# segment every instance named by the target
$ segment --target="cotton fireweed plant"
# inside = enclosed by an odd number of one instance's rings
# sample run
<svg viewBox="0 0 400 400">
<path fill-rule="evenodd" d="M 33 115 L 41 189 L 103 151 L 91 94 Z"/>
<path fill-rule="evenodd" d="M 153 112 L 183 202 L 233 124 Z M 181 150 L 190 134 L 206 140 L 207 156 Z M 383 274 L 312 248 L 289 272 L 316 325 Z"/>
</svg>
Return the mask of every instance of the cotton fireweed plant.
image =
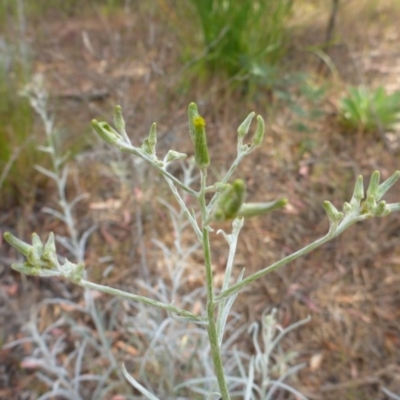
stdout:
<svg viewBox="0 0 400 400">
<path fill-rule="evenodd" d="M 61 262 L 57 254 L 53 232 L 44 244 L 34 232 L 31 245 L 20 240 L 9 233 L 4 233 L 5 240 L 26 257 L 26 262 L 13 264 L 12 268 L 24 274 L 44 277 L 59 276 L 83 287 L 114 295 L 166 311 L 177 320 L 198 324 L 205 329 L 210 346 L 215 375 L 219 392 L 208 393 L 208 398 L 220 398 L 228 400 L 233 396 L 231 383 L 225 374 L 222 355 L 223 339 L 229 314 L 236 297 L 242 289 L 257 279 L 287 264 L 339 235 L 354 223 L 373 217 L 382 217 L 400 209 L 400 203 L 388 204 L 381 199 L 400 177 L 400 170 L 396 172 L 384 182 L 380 183 L 380 174 L 376 170 L 372 175 L 365 195 L 362 175 L 357 178 L 351 201 L 345 202 L 341 212 L 330 202 L 325 200 L 324 205 L 330 225 L 326 235 L 292 254 L 245 277 L 245 269 L 237 277 L 233 278 L 233 267 L 238 237 L 245 220 L 283 207 L 288 201 L 284 198 L 262 203 L 246 203 L 246 183 L 240 179 L 230 182 L 231 176 L 243 159 L 257 149 L 263 142 L 265 127 L 261 116 L 256 117 L 257 125 L 251 143 L 243 143 L 256 113 L 250 113 L 237 130 L 237 155 L 225 176 L 218 182 L 210 184 L 207 180 L 207 173 L 210 163 L 204 119 L 199 114 L 196 104 L 192 103 L 188 107 L 189 131 L 195 150 L 194 162 L 199 171 L 200 181 L 198 190 L 177 178 L 168 171 L 169 164 L 186 158 L 186 154 L 170 149 L 163 159 L 159 159 L 156 152 L 157 137 L 156 124 L 152 125 L 148 136 L 139 148 L 132 144 L 126 131 L 121 108 L 116 106 L 114 112 L 115 129 L 105 122 L 92 121 L 93 130 L 111 145 L 146 161 L 163 175 L 203 250 L 207 297 L 204 315 L 199 315 L 170 303 L 94 283 L 86 279 L 84 262 L 75 263 L 65 259 Z M 264 344 L 264 353 L 257 344 L 257 356 L 251 360 L 249 373 L 243 372 L 243 365 L 238 365 L 246 382 L 245 399 L 262 398 L 271 398 L 277 387 L 283 387 L 281 382 L 268 382 L 270 389 L 266 388 L 264 381 L 259 385 L 253 384 L 255 370 L 262 371 L 262 378 L 267 380 L 269 356 L 275 345 L 286 332 L 281 332 L 275 338 L 273 314 L 263 321 L 263 338 L 272 342 Z M 232 229 L 230 233 L 219 230 L 229 244 L 229 254 L 222 285 L 217 287 L 213 278 L 211 255 L 210 233 L 219 221 L 232 220 Z M 130 383 L 145 396 L 151 399 L 158 399 L 131 376 L 123 364 L 122 371 Z M 182 196 L 183 191 L 197 201 L 198 211 L 189 208 L 185 200 L 188 196 Z M 252 391 L 257 391 L 259 396 L 254 396 Z"/>
</svg>

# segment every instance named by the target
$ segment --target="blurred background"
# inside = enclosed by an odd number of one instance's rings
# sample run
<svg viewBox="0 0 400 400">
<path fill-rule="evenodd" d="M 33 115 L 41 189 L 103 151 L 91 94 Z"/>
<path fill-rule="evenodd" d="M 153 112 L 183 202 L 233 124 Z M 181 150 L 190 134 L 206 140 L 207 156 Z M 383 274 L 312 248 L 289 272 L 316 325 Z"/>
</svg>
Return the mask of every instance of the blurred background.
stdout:
<svg viewBox="0 0 400 400">
<path fill-rule="evenodd" d="M 201 314 L 204 282 L 201 254 L 193 245 L 195 239 L 161 177 L 144 164 L 109 147 L 93 134 L 89 123 L 93 118 L 112 121 L 113 106 L 121 104 L 132 144 L 140 146 L 154 121 L 158 124 L 157 154 L 164 156 L 170 148 L 193 156 L 187 125 L 187 105 L 194 100 L 206 120 L 211 159 L 210 180 L 220 180 L 236 156 L 236 128 L 252 110 L 266 119 L 267 130 L 264 145 L 241 165 L 234 176 L 247 180 L 248 201 L 268 201 L 284 195 L 291 203 L 283 210 L 245 223 L 235 267 L 252 273 L 324 235 L 329 225 L 321 204 L 328 199 L 338 207 L 350 199 L 357 175 L 363 174 L 366 180 L 378 168 L 384 180 L 399 168 L 400 122 L 400 2 L 396 0 L 146 0 L 0 0 L 0 232 L 9 231 L 28 242 L 33 231 L 45 240 L 51 230 L 58 235 L 59 253 L 73 261 L 85 261 L 90 280 L 168 301 L 177 298 L 186 307 Z M 287 336 L 275 358 L 271 377 L 278 380 L 295 364 L 306 363 L 304 368 L 290 376 L 290 385 L 310 399 L 392 399 L 390 392 L 400 394 L 400 216 L 394 215 L 358 224 L 313 253 L 254 283 L 238 297 L 230 324 L 228 358 L 232 347 L 238 348 L 245 364 L 256 351 L 246 327 L 259 320 L 264 310 L 277 309 L 277 322 L 284 328 L 310 314 L 313 320 Z M 213 384 L 206 380 L 196 392 L 180 383 L 212 373 L 212 367 L 198 355 L 208 347 L 202 334 L 162 313 L 96 293 L 84 293 L 82 289 L 56 279 L 27 278 L 12 270 L 10 264 L 19 260 L 17 254 L 0 239 L 0 399 L 114 399 L 142 398 L 117 372 L 122 359 L 133 376 L 162 399 L 202 399 Z M 221 235 L 212 235 L 215 280 L 221 279 L 227 257 L 227 247 Z M 270 399 L 298 399 L 295 394 L 277 390 Z M 400 186 L 389 191 L 386 201 L 399 202 Z M 178 165 L 171 172 L 186 180 L 189 176 Z"/>
</svg>

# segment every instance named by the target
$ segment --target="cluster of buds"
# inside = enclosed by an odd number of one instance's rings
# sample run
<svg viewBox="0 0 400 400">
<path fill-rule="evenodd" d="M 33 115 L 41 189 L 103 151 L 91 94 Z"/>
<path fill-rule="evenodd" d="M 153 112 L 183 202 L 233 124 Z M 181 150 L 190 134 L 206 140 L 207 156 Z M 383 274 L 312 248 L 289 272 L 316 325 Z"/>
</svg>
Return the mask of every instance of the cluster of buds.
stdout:
<svg viewBox="0 0 400 400">
<path fill-rule="evenodd" d="M 125 129 L 125 122 L 122 113 L 121 106 L 117 105 L 114 109 L 114 121 L 115 129 L 105 122 L 100 122 L 95 119 L 92 122 L 92 127 L 97 134 L 104 140 L 109 143 L 120 148 L 122 150 L 131 150 L 137 155 L 141 156 L 149 161 L 153 162 L 159 167 L 165 167 L 173 161 L 185 159 L 188 155 L 170 149 L 163 160 L 159 160 L 156 153 L 157 137 L 157 128 L 156 123 L 153 123 L 150 129 L 148 136 L 144 139 L 140 148 L 137 148 L 132 145 Z"/>
<path fill-rule="evenodd" d="M 330 233 L 335 235 L 340 233 L 352 223 L 372 217 L 379 217 L 387 215 L 392 211 L 400 209 L 399 203 L 389 205 L 380 199 L 400 177 L 400 171 L 395 172 L 386 182 L 379 184 L 380 176 L 378 170 L 372 176 L 365 200 L 362 175 L 357 179 L 352 199 L 349 203 L 344 203 L 343 212 L 339 212 L 330 201 L 325 201 L 324 206 L 330 221 Z M 287 200 L 283 198 L 271 202 L 259 203 L 244 203 L 246 192 L 245 182 L 239 179 L 230 184 L 220 184 L 218 200 L 213 208 L 211 215 L 211 220 L 222 221 L 238 218 L 258 216 L 287 205 Z M 200 171 L 205 171 L 210 164 L 210 159 L 205 128 L 206 124 L 204 119 L 199 115 L 196 103 L 191 103 L 188 108 L 189 131 L 195 152 L 195 162 Z M 120 106 L 116 106 L 114 112 L 114 119 L 116 130 L 104 122 L 92 121 L 93 128 L 103 139 L 112 144 L 121 146 L 130 142 L 125 130 L 125 125 Z M 265 126 L 263 118 L 258 115 L 256 119 L 257 125 L 252 142 L 248 144 L 243 144 L 243 140 L 248 133 L 251 123 L 255 116 L 255 112 L 251 112 L 238 128 L 238 159 L 248 154 L 260 146 L 264 138 Z M 157 159 L 156 152 L 157 135 L 155 122 L 151 127 L 148 137 L 144 140 L 140 150 L 149 159 L 161 167 L 165 167 L 172 161 L 185 158 L 186 154 L 170 150 L 162 161 Z"/>
<path fill-rule="evenodd" d="M 50 233 L 49 237 L 45 245 L 36 233 L 32 233 L 32 246 L 22 241 L 7 231 L 4 235 L 4 239 L 19 252 L 27 258 L 23 263 L 16 263 L 12 264 L 12 268 L 17 271 L 28 275 L 45 277 L 56 276 L 63 277 L 75 283 L 79 283 L 84 277 L 85 272 L 84 263 L 76 264 L 72 263 L 66 259 L 63 265 L 59 262 L 56 251 L 54 234 Z"/>
<path fill-rule="evenodd" d="M 204 118 L 199 115 L 197 105 L 191 102 L 188 108 L 189 131 L 195 150 L 195 161 L 198 168 L 203 171 L 207 169 L 210 163 L 210 160 L 205 127 L 206 125 Z M 105 141 L 122 149 L 132 146 L 125 129 L 125 122 L 122 113 L 121 107 L 117 105 L 114 109 L 114 122 L 115 128 L 111 127 L 107 122 L 100 122 L 96 120 L 92 120 L 92 126 L 95 132 Z M 170 150 L 162 161 L 157 159 L 156 150 L 157 138 L 156 123 L 152 124 L 148 137 L 144 139 L 140 149 L 133 147 L 139 156 L 143 152 L 147 159 L 157 163 L 160 167 L 166 167 L 171 161 L 184 159 L 187 155 L 173 150 Z M 257 125 L 253 140 L 251 144 L 243 145 L 243 140 L 248 132 L 255 113 L 251 112 L 248 116 L 238 128 L 238 152 L 248 154 L 261 145 L 263 141 L 265 132 L 265 124 L 263 118 L 259 115 L 256 117 Z"/>
<path fill-rule="evenodd" d="M 259 114 L 256 118 L 257 124 L 256 131 L 255 131 L 252 143 L 243 145 L 243 138 L 247 135 L 252 121 L 256 113 L 251 112 L 241 124 L 237 130 L 238 136 L 238 151 L 254 150 L 261 145 L 264 139 L 265 133 L 265 123 L 263 119 Z"/>
<path fill-rule="evenodd" d="M 384 182 L 380 184 L 380 172 L 375 170 L 371 177 L 366 197 L 364 193 L 363 178 L 361 174 L 357 179 L 350 202 L 345 202 L 343 206 L 343 212 L 339 212 L 331 202 L 327 201 L 324 202 L 324 207 L 330 222 L 330 229 L 329 233 L 337 235 L 347 228 L 352 223 L 374 217 L 382 217 L 386 216 L 393 211 L 400 211 L 400 203 L 387 204 L 382 198 L 386 193 L 396 182 L 400 177 L 400 171 L 397 171 Z"/>
<path fill-rule="evenodd" d="M 188 108 L 189 131 L 195 150 L 195 158 L 196 164 L 199 169 L 204 170 L 209 166 L 210 162 L 209 151 L 208 151 L 205 127 L 206 126 L 204 118 L 199 115 L 197 105 L 191 102 Z M 264 139 L 265 131 L 265 124 L 263 119 L 259 114 L 256 119 L 257 124 L 252 143 L 243 145 L 243 139 L 248 134 L 251 123 L 256 114 L 252 111 L 241 124 L 237 130 L 238 136 L 238 154 L 249 154 L 261 145 Z"/>
<path fill-rule="evenodd" d="M 120 105 L 114 108 L 114 121 L 115 129 L 105 122 L 92 121 L 93 129 L 107 142 L 122 148 L 131 147 L 137 155 L 143 156 L 151 162 L 164 169 L 170 162 L 187 158 L 185 154 L 170 149 L 163 160 L 158 160 L 156 152 L 157 136 L 156 123 L 152 124 L 148 137 L 144 139 L 140 149 L 132 146 L 125 130 L 125 123 Z M 287 204 L 287 199 L 279 199 L 271 202 L 259 203 L 244 203 L 246 190 L 244 181 L 239 179 L 230 184 L 221 184 L 219 199 L 212 212 L 211 219 L 218 221 L 230 220 L 235 218 L 259 216 L 275 209 L 281 208 Z M 207 145 L 206 124 L 204 119 L 198 112 L 196 103 L 190 103 L 188 110 L 189 133 L 194 146 L 195 157 L 194 158 L 196 166 L 202 171 L 206 171 L 210 164 L 209 150 Z M 265 133 L 265 124 L 263 119 L 259 114 L 256 118 L 257 125 L 252 142 L 248 144 L 243 144 L 243 140 L 248 133 L 252 122 L 256 114 L 252 111 L 240 125 L 237 131 L 238 145 L 238 156 L 242 157 L 250 153 L 262 144 Z"/>
<path fill-rule="evenodd" d="M 212 215 L 212 219 L 219 221 L 223 221 L 233 219 L 237 217 L 240 209 L 242 206 L 246 196 L 246 187 L 245 182 L 241 179 L 237 179 L 230 185 L 226 185 L 225 190 L 221 194 Z"/>
</svg>

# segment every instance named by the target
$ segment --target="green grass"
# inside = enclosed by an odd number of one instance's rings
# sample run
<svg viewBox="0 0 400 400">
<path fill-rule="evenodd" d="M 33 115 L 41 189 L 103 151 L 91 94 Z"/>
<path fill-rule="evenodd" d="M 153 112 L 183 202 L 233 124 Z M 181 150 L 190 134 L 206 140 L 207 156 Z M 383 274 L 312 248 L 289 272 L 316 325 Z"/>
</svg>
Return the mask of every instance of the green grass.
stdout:
<svg viewBox="0 0 400 400">
<path fill-rule="evenodd" d="M 292 0 L 266 0 L 262 1 L 246 0 L 239 1 L 231 0 L 191 0 L 195 13 L 195 21 L 190 21 L 194 37 L 199 32 L 195 31 L 201 29 L 201 47 L 199 60 L 196 64 L 211 74 L 222 72 L 231 77 L 247 78 L 254 74 L 262 72 L 264 68 L 276 65 L 284 54 L 286 49 L 286 40 L 287 36 L 286 23 L 292 8 Z"/>
<path fill-rule="evenodd" d="M 342 99 L 339 108 L 339 115 L 340 121 L 346 130 L 350 131 L 366 133 L 372 133 L 380 131 L 384 132 L 393 128 L 394 124 L 400 121 L 400 91 L 396 92 L 390 95 L 388 95 L 383 87 L 380 87 L 375 90 L 371 90 L 363 86 L 358 87 L 350 87 L 348 90 L 348 95 Z"/>
<path fill-rule="evenodd" d="M 26 67 L 22 62 L 15 58 L 9 52 L 9 64 L 0 63 L 0 169 L 0 204 L 3 206 L 10 204 L 21 203 L 28 200 L 34 194 L 35 188 L 33 176 L 38 174 L 31 167 L 36 162 L 37 154 L 33 133 L 34 121 L 33 113 L 27 100 L 19 96 L 18 92 L 25 82 L 27 78 Z M 5 53 L 3 55 L 3 60 L 6 60 Z"/>
</svg>

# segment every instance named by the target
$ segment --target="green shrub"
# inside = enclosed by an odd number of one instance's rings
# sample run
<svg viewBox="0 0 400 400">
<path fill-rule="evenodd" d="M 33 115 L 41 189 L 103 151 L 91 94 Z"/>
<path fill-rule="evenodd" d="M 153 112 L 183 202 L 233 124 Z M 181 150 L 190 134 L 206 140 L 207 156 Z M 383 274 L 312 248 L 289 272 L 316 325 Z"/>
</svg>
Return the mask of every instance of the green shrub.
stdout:
<svg viewBox="0 0 400 400">
<path fill-rule="evenodd" d="M 266 0 L 262 1 L 246 0 L 191 0 L 200 24 L 202 35 L 202 52 L 203 56 L 199 58 L 199 64 L 211 73 L 223 72 L 230 76 L 246 77 L 253 73 L 257 73 L 263 66 L 275 66 L 285 52 L 286 38 L 286 31 L 285 24 L 292 8 L 293 0 Z M 193 29 L 198 29 L 196 24 L 192 24 Z"/>
<path fill-rule="evenodd" d="M 366 133 L 373 133 L 379 131 L 386 131 L 392 129 L 393 125 L 400 121 L 400 91 L 396 92 L 390 95 L 386 94 L 385 90 L 382 86 L 374 90 L 370 90 L 363 86 L 358 87 L 352 87 L 348 88 L 348 95 L 341 100 L 339 108 L 339 116 L 341 124 L 348 130 L 356 131 Z"/>
</svg>

